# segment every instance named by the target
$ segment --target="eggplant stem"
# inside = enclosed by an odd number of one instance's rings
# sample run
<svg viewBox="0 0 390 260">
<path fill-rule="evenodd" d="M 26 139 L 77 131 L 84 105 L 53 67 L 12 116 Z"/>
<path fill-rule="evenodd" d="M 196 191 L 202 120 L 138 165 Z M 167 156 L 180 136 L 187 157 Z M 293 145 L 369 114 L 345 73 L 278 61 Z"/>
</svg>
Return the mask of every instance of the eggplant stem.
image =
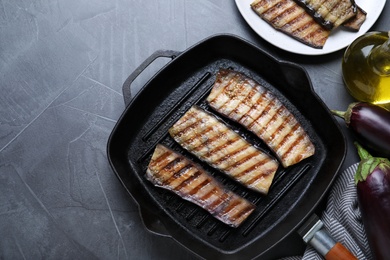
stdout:
<svg viewBox="0 0 390 260">
<path fill-rule="evenodd" d="M 373 157 L 370 153 L 361 146 L 358 142 L 354 142 L 355 147 L 356 146 L 358 154 L 361 160 L 363 160 L 368 159 Z"/>
<path fill-rule="evenodd" d="M 332 114 L 333 114 L 344 119 L 345 119 L 346 111 L 331 110 Z"/>
<path fill-rule="evenodd" d="M 357 151 L 361 160 L 358 166 L 358 168 L 355 174 L 355 184 L 359 183 L 357 182 L 365 181 L 368 176 L 369 175 L 378 167 L 384 172 L 389 172 L 390 170 L 390 162 L 387 158 L 375 157 L 373 156 L 357 142 L 355 140 L 354 144 L 357 148 Z"/>
</svg>

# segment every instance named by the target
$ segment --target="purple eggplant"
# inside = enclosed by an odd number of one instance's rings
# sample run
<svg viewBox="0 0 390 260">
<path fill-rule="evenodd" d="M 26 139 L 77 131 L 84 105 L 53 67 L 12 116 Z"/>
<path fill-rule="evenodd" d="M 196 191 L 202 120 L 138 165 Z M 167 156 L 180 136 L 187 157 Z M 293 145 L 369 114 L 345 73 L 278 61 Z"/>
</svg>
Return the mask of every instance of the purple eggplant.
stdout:
<svg viewBox="0 0 390 260">
<path fill-rule="evenodd" d="M 390 255 L 390 162 L 387 158 L 374 157 L 365 150 L 362 146 L 355 142 L 361 162 L 360 162 L 355 175 L 355 181 L 357 189 L 357 193 L 358 203 L 370 248 L 376 260 L 389 259 Z"/>
<path fill-rule="evenodd" d="M 344 119 L 348 128 L 351 129 L 355 136 L 357 141 L 363 145 L 376 156 L 380 156 L 390 158 L 390 111 L 382 107 L 370 103 L 362 102 L 357 102 L 349 105 L 348 109 L 344 112 L 340 111 L 332 110 L 332 113 Z"/>
</svg>

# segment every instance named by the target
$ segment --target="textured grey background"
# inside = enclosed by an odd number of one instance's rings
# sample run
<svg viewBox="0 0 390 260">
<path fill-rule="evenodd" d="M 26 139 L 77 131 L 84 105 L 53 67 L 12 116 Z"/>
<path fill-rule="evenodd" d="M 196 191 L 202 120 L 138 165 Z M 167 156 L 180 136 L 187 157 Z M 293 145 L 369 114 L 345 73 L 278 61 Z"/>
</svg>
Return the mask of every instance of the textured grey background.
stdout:
<svg viewBox="0 0 390 260">
<path fill-rule="evenodd" d="M 145 59 L 156 50 L 167 49 L 182 51 L 209 36 L 219 33 L 235 34 L 247 39 L 278 58 L 301 64 L 308 72 L 316 92 L 330 108 L 344 110 L 352 100 L 344 88 L 341 76 L 341 59 L 343 50 L 325 56 L 309 57 L 291 54 L 272 46 L 252 31 L 241 16 L 233 1 L 209 0 L 190 1 L 186 0 L 143 1 L 137 0 L 0 0 L 0 235 L 0 259 L 192 259 L 196 257 L 171 239 L 157 236 L 147 232 L 143 226 L 135 203 L 125 192 L 109 166 L 106 154 L 106 145 L 110 132 L 124 109 L 121 87 L 128 75 Z M 135 81 L 133 92 L 137 91 L 166 61 L 157 61 Z M 384 11 L 372 30 L 390 30 L 390 7 L 387 3 Z M 358 161 L 351 145 L 343 169 Z"/>
</svg>

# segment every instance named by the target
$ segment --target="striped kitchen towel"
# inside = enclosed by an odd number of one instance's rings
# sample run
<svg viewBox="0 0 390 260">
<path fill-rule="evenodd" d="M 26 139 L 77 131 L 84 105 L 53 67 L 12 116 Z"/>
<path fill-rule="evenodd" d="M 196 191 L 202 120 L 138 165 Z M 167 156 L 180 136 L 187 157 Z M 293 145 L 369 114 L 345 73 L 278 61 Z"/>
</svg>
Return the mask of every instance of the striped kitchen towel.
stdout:
<svg viewBox="0 0 390 260">
<path fill-rule="evenodd" d="M 327 230 L 335 240 L 343 244 L 347 248 L 360 260 L 370 260 L 374 258 L 371 255 L 361 218 L 361 214 L 358 205 L 356 191 L 356 187 L 354 183 L 354 175 L 358 166 L 358 162 L 348 168 L 338 176 L 330 192 L 326 206 L 326 208 L 321 218 Z M 303 256 L 286 257 L 282 260 L 320 260 L 324 259 L 321 255 L 316 252 L 315 249 L 308 245 Z"/>
</svg>

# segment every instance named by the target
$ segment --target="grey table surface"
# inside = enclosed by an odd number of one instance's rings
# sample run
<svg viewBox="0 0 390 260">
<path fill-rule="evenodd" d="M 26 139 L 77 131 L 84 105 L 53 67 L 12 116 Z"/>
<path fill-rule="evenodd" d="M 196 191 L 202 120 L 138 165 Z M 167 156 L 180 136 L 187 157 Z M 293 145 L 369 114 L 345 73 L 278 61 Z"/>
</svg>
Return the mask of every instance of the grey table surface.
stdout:
<svg viewBox="0 0 390 260">
<path fill-rule="evenodd" d="M 125 79 L 144 60 L 156 50 L 165 49 L 183 51 L 207 37 L 221 33 L 235 34 L 248 40 L 279 59 L 295 62 L 301 65 L 307 70 L 316 92 L 329 108 L 344 110 L 352 100 L 342 84 L 341 61 L 344 50 L 316 57 L 293 54 L 277 48 L 265 41 L 250 28 L 241 15 L 233 1 L 203 0 L 196 1 L 178 0 L 153 1 L 123 0 L 104 1 L 100 0 L 0 0 L 0 164 L 0 259 L 198 259 L 172 239 L 151 234 L 143 226 L 136 204 L 123 188 L 110 167 L 106 153 L 107 140 L 116 122 L 125 108 L 121 88 Z M 381 16 L 370 30 L 390 30 L 390 6 L 388 2 Z M 157 62 L 137 78 L 133 92 L 137 91 L 162 65 Z M 351 143 L 350 132 L 342 125 L 349 147 L 342 170 L 358 160 Z"/>
</svg>

